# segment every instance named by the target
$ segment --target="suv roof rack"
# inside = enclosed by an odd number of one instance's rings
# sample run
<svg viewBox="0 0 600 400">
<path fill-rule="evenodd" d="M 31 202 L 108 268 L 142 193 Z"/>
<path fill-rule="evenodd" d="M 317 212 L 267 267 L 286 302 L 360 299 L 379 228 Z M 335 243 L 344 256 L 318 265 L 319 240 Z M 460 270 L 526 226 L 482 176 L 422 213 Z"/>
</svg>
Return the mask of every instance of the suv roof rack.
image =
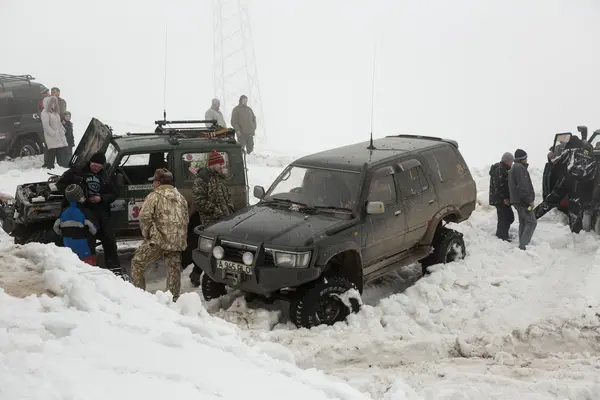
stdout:
<svg viewBox="0 0 600 400">
<path fill-rule="evenodd" d="M 175 120 L 171 121 L 163 120 L 159 120 L 154 123 L 158 125 L 153 133 L 134 133 L 128 132 L 127 136 L 169 135 L 170 141 L 174 144 L 178 144 L 178 138 L 200 138 L 216 140 L 225 140 L 235 142 L 235 130 L 230 128 L 223 128 L 217 125 L 217 120 Z M 191 126 L 181 127 L 165 127 L 165 125 L 173 125 L 176 124 L 185 124 Z M 207 127 L 206 124 L 212 124 Z"/>
<path fill-rule="evenodd" d="M 450 139 L 446 139 L 438 137 L 428 136 L 423 135 L 405 134 L 398 134 L 400 135 L 396 135 L 386 136 L 386 138 L 399 138 L 418 139 L 431 140 L 448 143 L 451 144 L 457 148 L 458 148 L 458 143 L 455 141 Z"/>
<path fill-rule="evenodd" d="M 26 75 L 18 75 L 4 74 L 0 74 L 0 85 L 4 87 L 4 83 L 19 82 L 30 82 L 35 79 L 34 77 L 28 74 Z"/>
</svg>

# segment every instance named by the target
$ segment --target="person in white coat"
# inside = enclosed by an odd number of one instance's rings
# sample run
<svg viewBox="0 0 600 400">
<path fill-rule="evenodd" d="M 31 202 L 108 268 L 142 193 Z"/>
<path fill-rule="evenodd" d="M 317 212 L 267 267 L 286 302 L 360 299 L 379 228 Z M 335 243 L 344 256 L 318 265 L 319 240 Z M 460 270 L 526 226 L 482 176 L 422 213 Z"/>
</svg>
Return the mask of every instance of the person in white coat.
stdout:
<svg viewBox="0 0 600 400">
<path fill-rule="evenodd" d="M 55 158 L 59 166 L 67 168 L 69 163 L 68 144 L 65 133 L 65 129 L 61 122 L 61 117 L 59 113 L 59 103 L 57 97 L 52 96 L 44 98 L 43 102 L 44 108 L 41 113 L 41 118 L 46 146 L 45 163 L 46 168 L 54 169 Z"/>
<path fill-rule="evenodd" d="M 220 110 L 220 101 L 216 98 L 212 100 L 211 107 L 206 111 L 205 116 L 205 120 L 216 120 L 219 127 L 223 128 L 227 128 L 227 126 L 222 113 Z M 213 124 L 205 124 L 209 127 Z"/>
</svg>

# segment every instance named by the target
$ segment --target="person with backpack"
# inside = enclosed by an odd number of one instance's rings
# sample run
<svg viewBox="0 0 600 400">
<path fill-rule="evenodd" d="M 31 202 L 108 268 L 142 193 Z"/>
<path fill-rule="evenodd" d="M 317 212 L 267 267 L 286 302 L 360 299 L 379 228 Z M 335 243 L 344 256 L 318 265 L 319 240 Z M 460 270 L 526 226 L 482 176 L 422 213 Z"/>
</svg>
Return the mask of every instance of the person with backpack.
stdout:
<svg viewBox="0 0 600 400">
<path fill-rule="evenodd" d="M 73 184 L 69 184 L 65 190 L 65 196 L 69 204 L 61 213 L 59 219 L 56 220 L 53 229 L 56 234 L 63 237 L 63 243 L 64 247 L 70 248 L 82 261 L 92 266 L 96 266 L 95 246 L 97 229 L 95 225 L 92 221 L 91 213 L 85 208 L 81 206 L 86 200 L 83 190 L 79 185 Z"/>
</svg>

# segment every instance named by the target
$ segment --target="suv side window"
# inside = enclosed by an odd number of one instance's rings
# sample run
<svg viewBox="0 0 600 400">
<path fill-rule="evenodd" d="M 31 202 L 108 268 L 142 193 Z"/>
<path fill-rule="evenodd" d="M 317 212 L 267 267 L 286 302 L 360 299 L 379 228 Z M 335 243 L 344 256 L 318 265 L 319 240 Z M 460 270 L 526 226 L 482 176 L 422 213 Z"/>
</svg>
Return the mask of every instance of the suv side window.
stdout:
<svg viewBox="0 0 600 400">
<path fill-rule="evenodd" d="M 394 180 L 394 175 L 389 174 L 384 176 L 374 177 L 371 183 L 368 198 L 368 202 L 375 201 L 380 201 L 387 205 L 395 204 L 397 201 L 396 188 Z"/>
<path fill-rule="evenodd" d="M 396 174 L 397 183 L 403 198 L 405 200 L 420 194 L 428 190 L 430 188 L 424 172 L 420 165 L 419 165 Z"/>
<path fill-rule="evenodd" d="M 193 182 L 196 177 L 196 173 L 200 168 L 207 167 L 208 157 L 212 151 L 206 151 L 208 152 L 194 153 L 187 153 L 182 155 L 182 163 L 184 171 L 184 182 Z M 225 163 L 223 170 L 223 173 L 227 179 L 231 177 L 230 161 L 229 156 L 227 152 L 219 152 L 224 157 Z"/>
<path fill-rule="evenodd" d="M 431 171 L 432 177 L 436 177 L 439 182 L 451 182 L 459 176 L 459 166 L 464 164 L 459 161 L 455 152 L 449 145 L 446 146 L 440 147 L 424 153 L 423 155 L 427 162 Z"/>
</svg>

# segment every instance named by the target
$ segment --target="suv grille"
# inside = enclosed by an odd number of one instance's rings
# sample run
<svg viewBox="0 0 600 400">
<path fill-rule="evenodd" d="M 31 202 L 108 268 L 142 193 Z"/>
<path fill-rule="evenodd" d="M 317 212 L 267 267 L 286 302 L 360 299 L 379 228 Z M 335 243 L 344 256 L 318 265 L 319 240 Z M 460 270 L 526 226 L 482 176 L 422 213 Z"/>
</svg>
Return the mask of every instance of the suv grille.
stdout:
<svg viewBox="0 0 600 400">
<path fill-rule="evenodd" d="M 257 247 L 253 245 L 249 245 L 237 242 L 222 240 L 221 242 L 221 246 L 224 250 L 224 259 L 230 261 L 242 263 L 243 262 L 242 257 L 243 253 L 248 252 L 252 253 L 256 258 L 257 254 Z M 274 261 L 272 253 L 267 252 L 264 256 L 263 264 L 267 266 L 274 266 Z"/>
</svg>

